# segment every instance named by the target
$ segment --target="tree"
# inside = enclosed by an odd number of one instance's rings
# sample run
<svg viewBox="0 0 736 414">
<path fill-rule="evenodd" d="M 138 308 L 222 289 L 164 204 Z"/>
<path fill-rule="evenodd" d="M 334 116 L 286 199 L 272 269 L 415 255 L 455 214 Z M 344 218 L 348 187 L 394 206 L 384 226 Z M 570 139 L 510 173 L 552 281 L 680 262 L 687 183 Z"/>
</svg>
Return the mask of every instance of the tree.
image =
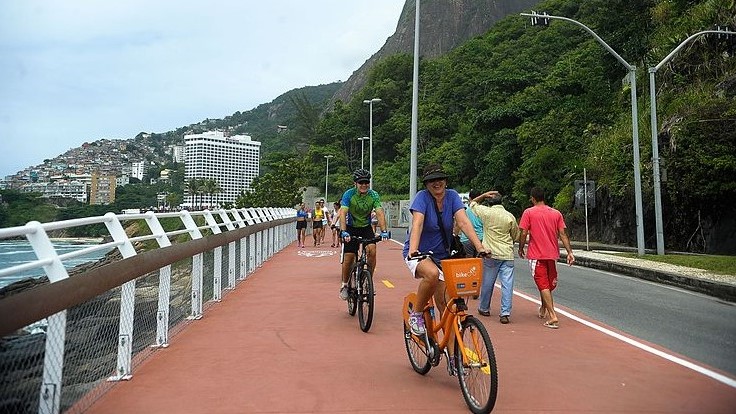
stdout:
<svg viewBox="0 0 736 414">
<path fill-rule="evenodd" d="M 303 160 L 294 159 L 290 160 L 282 160 L 271 166 L 273 169 L 273 173 L 267 173 L 262 176 L 256 178 L 251 184 L 252 190 L 248 192 L 242 192 L 235 203 L 236 207 L 293 207 L 301 201 L 301 195 L 307 182 L 302 172 L 306 169 L 306 162 Z"/>
<path fill-rule="evenodd" d="M 204 194 L 206 194 L 209 196 L 209 200 L 208 207 L 211 208 L 213 207 L 212 198 L 213 194 L 218 194 L 223 191 L 218 182 L 214 179 L 207 179 L 203 181 L 200 191 Z"/>
<path fill-rule="evenodd" d="M 203 185 L 203 181 L 195 178 L 192 178 L 187 181 L 186 186 L 187 193 L 192 197 L 192 208 L 197 208 L 201 203 L 198 206 L 197 201 L 197 195 L 202 194 Z"/>
<path fill-rule="evenodd" d="M 182 197 L 180 194 L 171 192 L 166 194 L 166 200 L 167 206 L 171 207 L 180 205 L 182 202 Z"/>
</svg>

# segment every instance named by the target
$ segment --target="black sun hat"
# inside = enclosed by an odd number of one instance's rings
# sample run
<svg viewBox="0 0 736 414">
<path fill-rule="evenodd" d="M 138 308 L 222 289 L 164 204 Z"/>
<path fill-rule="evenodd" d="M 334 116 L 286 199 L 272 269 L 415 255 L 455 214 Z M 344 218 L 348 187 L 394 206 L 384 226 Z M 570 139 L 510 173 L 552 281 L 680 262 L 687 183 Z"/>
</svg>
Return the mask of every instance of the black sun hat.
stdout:
<svg viewBox="0 0 736 414">
<path fill-rule="evenodd" d="M 423 172 L 422 179 L 422 183 L 426 183 L 428 181 L 439 179 L 446 179 L 449 177 L 444 171 L 440 164 L 430 164 L 425 167 Z"/>
</svg>

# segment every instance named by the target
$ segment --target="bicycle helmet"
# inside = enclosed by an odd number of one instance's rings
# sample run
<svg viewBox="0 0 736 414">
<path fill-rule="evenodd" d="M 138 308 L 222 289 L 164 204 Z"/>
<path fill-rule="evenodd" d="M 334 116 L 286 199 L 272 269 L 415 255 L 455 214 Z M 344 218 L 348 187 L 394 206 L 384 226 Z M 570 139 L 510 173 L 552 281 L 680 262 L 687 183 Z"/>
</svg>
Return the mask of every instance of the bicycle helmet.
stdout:
<svg viewBox="0 0 736 414">
<path fill-rule="evenodd" d="M 353 176 L 353 181 L 356 182 L 363 180 L 370 180 L 371 176 L 370 172 L 364 169 L 358 169 L 354 171 Z"/>
</svg>

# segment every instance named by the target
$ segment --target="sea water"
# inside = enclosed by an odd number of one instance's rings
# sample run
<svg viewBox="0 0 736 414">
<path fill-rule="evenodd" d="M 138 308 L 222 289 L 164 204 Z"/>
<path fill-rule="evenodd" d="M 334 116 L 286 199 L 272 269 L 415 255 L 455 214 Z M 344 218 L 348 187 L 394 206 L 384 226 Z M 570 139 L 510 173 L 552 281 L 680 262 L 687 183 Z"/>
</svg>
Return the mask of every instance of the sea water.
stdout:
<svg viewBox="0 0 736 414">
<path fill-rule="evenodd" d="M 38 259 L 29 242 L 25 240 L 0 240 L 0 269 L 5 269 L 9 267 L 28 263 Z M 74 239 L 59 241 L 51 241 L 58 255 L 60 255 L 81 249 L 100 242 L 96 240 L 92 241 Z M 0 276 L 0 288 L 29 277 L 39 278 L 46 275 L 42 267 L 36 268 L 15 273 L 11 275 Z M 70 269 L 78 265 L 99 260 L 108 252 L 104 251 L 97 251 L 89 254 L 64 261 L 63 263 L 66 268 Z"/>
</svg>

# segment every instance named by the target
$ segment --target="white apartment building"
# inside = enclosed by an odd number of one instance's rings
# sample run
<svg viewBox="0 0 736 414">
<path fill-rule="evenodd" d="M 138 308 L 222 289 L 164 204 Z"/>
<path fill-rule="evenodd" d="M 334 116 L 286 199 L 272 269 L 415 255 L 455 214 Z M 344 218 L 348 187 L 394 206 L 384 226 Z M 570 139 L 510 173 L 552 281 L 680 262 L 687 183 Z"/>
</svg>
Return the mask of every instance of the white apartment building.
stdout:
<svg viewBox="0 0 736 414">
<path fill-rule="evenodd" d="M 172 147 L 172 158 L 174 162 L 179 163 L 184 163 L 185 161 L 185 146 L 181 145 L 175 145 L 173 146 Z"/>
<path fill-rule="evenodd" d="M 141 161 L 139 162 L 133 162 L 131 165 L 131 177 L 134 177 L 140 180 L 143 180 L 143 178 L 145 171 L 145 162 Z"/>
<path fill-rule="evenodd" d="M 41 182 L 25 184 L 20 187 L 20 191 L 28 193 L 32 192 L 39 193 L 46 198 L 72 198 L 83 203 L 87 203 L 88 197 L 88 188 L 87 183 L 77 180 L 60 180 L 52 182 Z"/>
<path fill-rule="evenodd" d="M 250 136 L 244 135 L 227 136 L 221 131 L 209 131 L 202 134 L 185 135 L 185 177 L 187 181 L 193 179 L 212 179 L 216 181 L 222 192 L 212 195 L 212 204 L 234 203 L 241 192 L 250 190 L 250 184 L 259 174 L 260 142 L 252 140 Z M 211 202 L 208 194 L 203 197 L 197 196 L 196 205 L 207 205 Z M 183 205 L 188 206 L 194 206 L 195 202 L 193 194 L 186 194 Z"/>
</svg>

